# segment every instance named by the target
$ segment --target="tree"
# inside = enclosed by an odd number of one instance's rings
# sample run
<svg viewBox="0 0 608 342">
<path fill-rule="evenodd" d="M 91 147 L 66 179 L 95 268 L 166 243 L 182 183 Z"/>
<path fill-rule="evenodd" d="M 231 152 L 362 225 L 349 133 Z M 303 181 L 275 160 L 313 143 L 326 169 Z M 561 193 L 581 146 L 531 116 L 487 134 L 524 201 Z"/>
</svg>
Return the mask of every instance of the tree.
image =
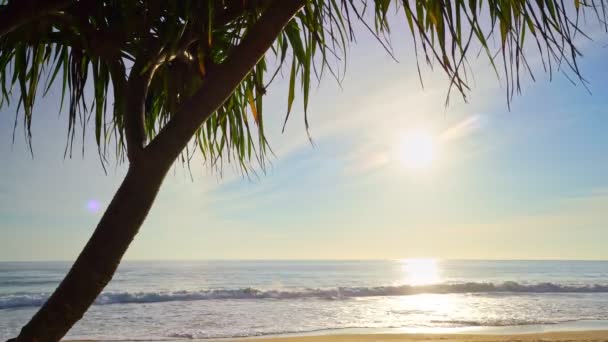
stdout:
<svg viewBox="0 0 608 342">
<path fill-rule="evenodd" d="M 263 168 L 268 149 L 263 126 L 263 97 L 269 84 L 286 65 L 289 76 L 286 122 L 292 107 L 298 82 L 302 96 L 305 122 L 311 79 L 329 71 L 339 82 L 348 44 L 354 40 L 354 24 L 361 23 L 390 54 L 388 10 L 395 9 L 407 24 L 412 36 L 414 52 L 430 64 L 438 64 L 461 95 L 467 95 L 468 56 L 483 50 L 497 74 L 503 75 L 509 100 L 520 87 L 520 69 L 533 78 L 532 69 L 526 58 L 527 53 L 537 53 L 546 72 L 565 71 L 584 82 L 577 65 L 578 52 L 575 42 L 578 36 L 585 37 L 578 24 L 579 15 L 590 11 L 604 27 L 606 15 L 603 1 L 523 0 L 424 0 L 411 1 L 369 0 L 148 0 L 0 0 L 0 108 L 17 98 L 17 120 L 22 119 L 27 141 L 31 144 L 31 125 L 36 99 L 58 83 L 68 104 L 66 153 L 70 154 L 77 131 L 86 129 L 86 122 L 91 119 L 102 165 L 107 164 L 109 155 L 129 164 L 127 174 L 88 242 L 64 279 L 49 299 L 23 328 L 15 341 L 59 341 L 83 315 L 112 277 L 122 257 L 147 215 L 166 174 L 177 159 L 187 163 L 194 153 L 201 153 L 211 167 L 220 167 L 222 159 L 232 160 L 246 173 L 256 165 Z M 269 70 L 269 61 L 275 61 L 278 68 Z M 490 37 L 497 37 L 499 42 L 491 43 Z"/>
</svg>

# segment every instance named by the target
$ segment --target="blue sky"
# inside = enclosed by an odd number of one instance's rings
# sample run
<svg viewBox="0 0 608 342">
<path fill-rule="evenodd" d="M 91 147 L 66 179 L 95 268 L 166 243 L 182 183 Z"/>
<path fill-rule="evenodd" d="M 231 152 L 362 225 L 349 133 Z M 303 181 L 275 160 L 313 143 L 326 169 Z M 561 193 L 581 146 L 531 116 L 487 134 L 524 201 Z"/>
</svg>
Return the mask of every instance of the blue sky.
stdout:
<svg viewBox="0 0 608 342">
<path fill-rule="evenodd" d="M 607 259 L 608 253 L 603 242 L 608 241 L 608 156 L 608 135 L 608 76 L 605 34 L 595 35 L 596 41 L 583 43 L 581 65 L 593 95 L 557 74 L 552 81 L 536 67 L 537 81 L 524 80 L 522 95 L 516 97 L 509 112 L 503 89 L 484 59 L 474 61 L 475 80 L 467 104 L 455 97 L 447 109 L 444 105 L 447 83 L 440 71 L 424 70 L 425 89 L 420 87 L 410 45 L 398 42 L 407 40 L 405 31 L 396 30 L 393 39 L 399 63 L 395 63 L 373 40 L 362 33 L 351 49 L 347 75 L 341 88 L 329 77 L 312 94 L 310 118 L 315 147 L 309 145 L 299 108 L 292 116 L 283 135 L 280 130 L 285 110 L 285 79 L 273 85 L 265 107 L 269 139 L 277 156 L 268 172 L 255 179 L 244 179 L 229 172 L 222 179 L 199 163 L 193 167 L 194 180 L 178 165 L 168 177 L 147 220 L 127 255 L 127 259 L 352 259 L 424 257 L 455 258 L 562 258 Z M 125 166 L 111 167 L 105 176 L 97 158 L 94 143 L 87 137 L 85 158 L 78 153 L 71 159 L 62 159 L 67 125 L 64 115 L 58 117 L 56 93 L 39 102 L 34 123 L 34 159 L 30 157 L 19 130 L 14 146 L 11 142 L 14 108 L 3 108 L 0 113 L 0 237 L 0 260 L 74 260 L 102 213 L 86 207 L 90 201 L 98 201 L 103 210 L 125 173 Z M 420 170 L 410 170 L 401 163 L 396 148 L 412 129 L 422 130 L 432 138 L 436 152 L 431 163 Z"/>
</svg>

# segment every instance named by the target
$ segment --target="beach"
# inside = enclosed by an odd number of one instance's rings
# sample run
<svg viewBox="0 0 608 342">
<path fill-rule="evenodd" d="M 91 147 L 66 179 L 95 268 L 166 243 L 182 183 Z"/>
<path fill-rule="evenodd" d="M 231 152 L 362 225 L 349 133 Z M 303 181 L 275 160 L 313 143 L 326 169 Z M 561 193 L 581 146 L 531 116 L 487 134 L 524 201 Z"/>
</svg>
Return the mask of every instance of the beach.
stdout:
<svg viewBox="0 0 608 342">
<path fill-rule="evenodd" d="M 604 342 L 608 341 L 608 330 L 600 331 L 555 332 L 551 332 L 528 334 L 500 334 L 496 335 L 476 334 L 352 334 L 330 335 L 282 337 L 255 338 L 255 342 L 422 342 L 518 342 L 548 341 L 577 342 Z M 235 339 L 230 341 L 236 342 L 239 341 L 250 341 L 253 339 L 249 338 L 247 339 Z"/>
<path fill-rule="evenodd" d="M 237 342 L 249 342 L 253 341 L 258 342 L 534 342 L 538 341 L 546 342 L 550 341 L 555 342 L 608 342 L 608 330 L 602 330 L 600 331 L 581 331 L 559 332 L 550 332 L 527 334 L 411 334 L 334 334 L 303 336 L 273 337 L 255 337 L 236 339 L 217 339 L 191 340 L 198 342 L 212 341 Z M 69 340 L 66 342 L 98 342 L 93 340 Z"/>
</svg>

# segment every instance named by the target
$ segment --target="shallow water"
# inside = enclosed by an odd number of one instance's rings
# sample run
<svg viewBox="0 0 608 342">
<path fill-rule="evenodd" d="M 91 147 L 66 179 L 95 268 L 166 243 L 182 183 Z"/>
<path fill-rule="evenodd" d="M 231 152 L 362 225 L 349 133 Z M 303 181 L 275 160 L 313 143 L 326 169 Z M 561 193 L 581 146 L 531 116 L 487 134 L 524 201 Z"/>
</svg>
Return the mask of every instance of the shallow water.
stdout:
<svg viewBox="0 0 608 342">
<path fill-rule="evenodd" d="M 254 261 L 124 262 L 111 283 L 92 308 L 70 333 L 70 338 L 135 339 L 210 338 L 311 332 L 361 328 L 402 332 L 463 331 L 526 332 L 608 327 L 604 321 L 608 319 L 608 261 L 450 261 L 422 260 L 397 261 Z M 67 271 L 68 263 L 0 263 L 0 340 L 13 336 L 43 302 Z"/>
</svg>

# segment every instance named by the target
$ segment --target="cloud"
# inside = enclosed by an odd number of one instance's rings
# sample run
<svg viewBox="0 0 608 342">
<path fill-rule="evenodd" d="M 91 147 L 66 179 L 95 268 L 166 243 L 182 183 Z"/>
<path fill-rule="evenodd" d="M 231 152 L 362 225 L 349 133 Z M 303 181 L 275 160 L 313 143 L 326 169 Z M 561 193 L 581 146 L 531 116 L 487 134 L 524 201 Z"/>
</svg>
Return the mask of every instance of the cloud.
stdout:
<svg viewBox="0 0 608 342">
<path fill-rule="evenodd" d="M 472 134 L 483 127 L 485 123 L 484 117 L 478 114 L 469 116 L 444 130 L 439 137 L 442 142 L 447 142 L 464 138 Z"/>
</svg>

